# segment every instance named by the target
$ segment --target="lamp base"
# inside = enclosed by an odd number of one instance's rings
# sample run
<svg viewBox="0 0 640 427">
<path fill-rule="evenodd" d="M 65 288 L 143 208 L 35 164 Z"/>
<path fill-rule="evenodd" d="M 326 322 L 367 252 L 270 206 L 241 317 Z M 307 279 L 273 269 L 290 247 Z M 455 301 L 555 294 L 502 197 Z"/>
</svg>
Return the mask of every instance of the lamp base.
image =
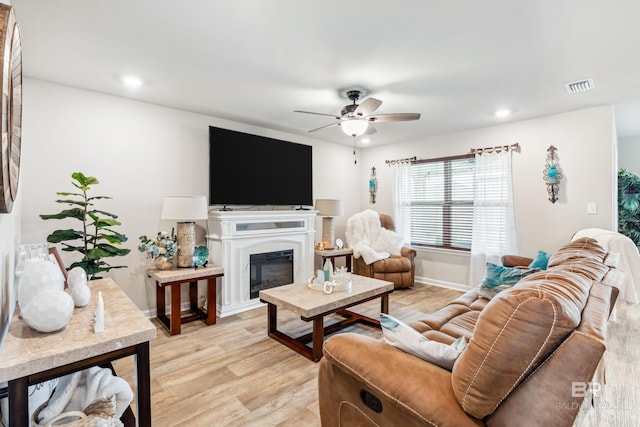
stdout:
<svg viewBox="0 0 640 427">
<path fill-rule="evenodd" d="M 327 242 L 328 246 L 324 249 L 333 249 L 334 245 L 334 217 L 323 217 L 322 226 L 322 241 Z"/>
<path fill-rule="evenodd" d="M 187 268 L 194 267 L 193 258 L 195 247 L 195 222 L 178 222 L 177 227 L 177 243 L 179 247 L 177 254 L 177 267 Z"/>
</svg>

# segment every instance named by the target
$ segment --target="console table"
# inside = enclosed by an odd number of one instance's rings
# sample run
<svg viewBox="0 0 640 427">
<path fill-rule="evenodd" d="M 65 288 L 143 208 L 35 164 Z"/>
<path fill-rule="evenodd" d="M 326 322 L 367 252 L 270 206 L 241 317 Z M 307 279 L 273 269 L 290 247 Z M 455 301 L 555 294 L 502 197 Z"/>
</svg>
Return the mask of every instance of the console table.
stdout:
<svg viewBox="0 0 640 427">
<path fill-rule="evenodd" d="M 224 268 L 216 266 L 206 266 L 194 268 L 180 268 L 168 270 L 161 270 L 153 269 L 148 271 L 148 275 L 156 281 L 156 305 L 157 317 L 173 336 L 181 333 L 181 324 L 201 319 L 208 325 L 216 324 L 216 278 L 224 276 Z M 207 280 L 207 311 L 205 312 L 198 307 L 197 280 Z M 189 283 L 189 292 L 190 314 L 183 317 L 181 313 L 181 283 Z M 165 290 L 167 286 L 171 288 L 171 308 L 170 317 L 166 317 Z"/>
<path fill-rule="evenodd" d="M 29 427 L 28 386 L 33 385 L 94 366 L 109 364 L 113 360 L 134 355 L 136 366 L 136 390 L 138 426 L 151 427 L 151 397 L 150 384 L 149 341 L 156 337 L 156 328 L 111 278 L 89 281 L 91 300 L 87 306 L 75 309 L 70 321 L 60 332 L 42 333 L 30 328 L 15 312 L 9 327 L 0 358 L 0 382 L 8 381 L 9 423 L 11 427 Z M 99 291 L 103 294 L 105 332 L 96 334 L 92 331 Z M 135 425 L 135 420 L 125 419 L 126 413 L 122 420 L 127 425 Z"/>
</svg>

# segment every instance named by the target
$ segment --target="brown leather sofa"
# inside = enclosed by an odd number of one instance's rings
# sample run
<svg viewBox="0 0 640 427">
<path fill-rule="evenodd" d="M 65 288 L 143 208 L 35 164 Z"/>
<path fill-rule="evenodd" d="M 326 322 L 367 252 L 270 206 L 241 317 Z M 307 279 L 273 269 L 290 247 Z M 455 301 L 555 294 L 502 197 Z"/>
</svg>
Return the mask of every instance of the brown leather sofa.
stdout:
<svg viewBox="0 0 640 427">
<path fill-rule="evenodd" d="M 394 282 L 394 289 L 403 288 L 410 288 L 414 286 L 415 272 L 415 262 L 416 250 L 409 247 L 403 247 L 401 250 L 401 255 L 392 255 L 388 258 L 379 260 L 367 265 L 361 257 L 353 259 L 353 272 L 356 274 L 369 277 Z M 380 221 L 382 227 L 391 231 L 395 231 L 395 226 L 391 215 L 379 213 Z"/>
<path fill-rule="evenodd" d="M 602 282 L 609 270 L 604 262 L 607 252 L 592 239 L 584 238 L 568 244 L 551 256 L 548 269 L 526 276 L 513 287 L 499 293 L 490 300 L 478 296 L 477 289 L 472 289 L 437 312 L 425 315 L 422 320 L 409 324 L 430 339 L 448 343 L 463 335 L 469 340 L 467 347 L 456 361 L 451 372 L 393 347 L 381 340 L 354 333 L 347 333 L 330 337 L 325 344 L 318 377 L 320 414 L 323 427 L 347 426 L 572 426 L 584 399 L 583 385 L 591 381 L 604 353 L 608 315 L 617 295 L 616 289 Z"/>
</svg>

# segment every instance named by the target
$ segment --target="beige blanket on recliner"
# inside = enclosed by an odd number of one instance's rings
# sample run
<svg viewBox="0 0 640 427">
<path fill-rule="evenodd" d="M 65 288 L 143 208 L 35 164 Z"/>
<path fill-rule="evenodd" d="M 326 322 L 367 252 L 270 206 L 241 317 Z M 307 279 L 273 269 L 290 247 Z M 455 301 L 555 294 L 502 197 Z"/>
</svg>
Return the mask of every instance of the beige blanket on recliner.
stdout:
<svg viewBox="0 0 640 427">
<path fill-rule="evenodd" d="M 348 219 L 347 225 L 345 233 L 348 247 L 352 248 L 354 253 L 354 257 L 358 258 L 362 257 L 366 264 L 368 265 L 378 260 L 387 258 L 391 255 L 400 255 L 403 244 L 403 237 L 399 234 L 381 227 L 379 214 L 372 210 L 367 210 L 355 214 Z"/>
</svg>

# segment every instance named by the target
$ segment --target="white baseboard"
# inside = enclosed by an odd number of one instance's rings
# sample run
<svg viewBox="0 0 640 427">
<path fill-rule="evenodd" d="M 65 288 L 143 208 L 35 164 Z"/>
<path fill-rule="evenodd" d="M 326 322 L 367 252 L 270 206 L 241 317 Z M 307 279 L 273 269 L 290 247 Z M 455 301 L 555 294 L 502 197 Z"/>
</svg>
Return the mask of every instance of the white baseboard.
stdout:
<svg viewBox="0 0 640 427">
<path fill-rule="evenodd" d="M 462 291 L 466 291 L 470 289 L 468 285 L 458 284 L 456 283 L 443 281 L 435 279 L 428 278 L 426 277 L 416 276 L 414 281 L 427 284 L 441 287 L 451 289 Z"/>
</svg>

